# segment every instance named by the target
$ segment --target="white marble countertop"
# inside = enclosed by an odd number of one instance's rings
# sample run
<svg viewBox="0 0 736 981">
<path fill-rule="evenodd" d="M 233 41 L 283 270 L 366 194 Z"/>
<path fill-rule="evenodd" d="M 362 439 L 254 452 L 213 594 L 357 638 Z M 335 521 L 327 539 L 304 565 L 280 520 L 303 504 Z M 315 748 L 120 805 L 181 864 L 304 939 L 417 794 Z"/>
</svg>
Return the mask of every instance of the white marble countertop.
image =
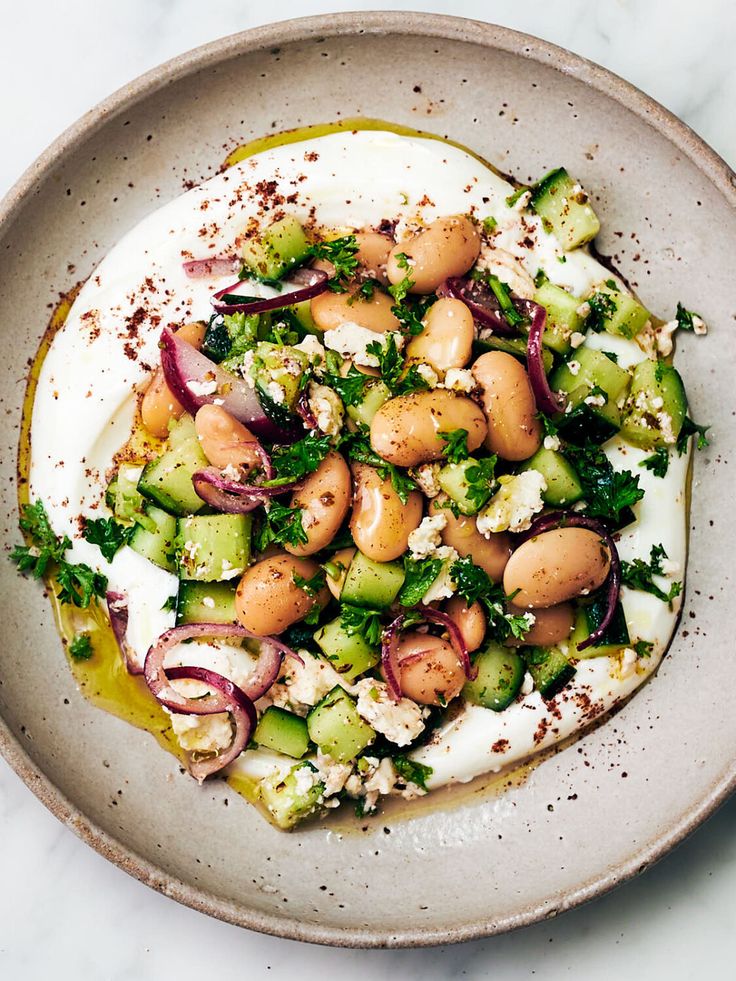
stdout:
<svg viewBox="0 0 736 981">
<path fill-rule="evenodd" d="M 211 972 L 223 977 L 284 978 L 293 972 L 306 981 L 338 971 L 354 979 L 417 978 L 432 981 L 453 977 L 514 979 L 613 978 L 689 979 L 733 977 L 733 937 L 736 930 L 736 798 L 682 846 L 645 875 L 591 905 L 511 935 L 437 950 L 395 952 L 331 950 L 265 937 L 211 920 L 151 891 L 102 859 L 55 820 L 0 760 L 0 976 L 11 981 L 43 978 L 120 981 L 171 978 L 183 981 Z M 5 0 L 0 49 L 0 121 L 6 136 L 0 161 L 0 195 L 59 132 L 112 90 L 169 57 L 213 38 L 272 20 L 342 9 L 422 9 L 490 20 L 544 37 L 602 64 L 638 85 L 684 119 L 732 164 L 736 166 L 736 129 L 733 125 L 736 79 L 732 50 L 736 39 L 736 14 L 729 0 L 568 0 L 551 4 L 532 0 L 427 0 L 343 4 L 335 0 L 280 0 L 269 6 L 235 0 L 129 0 L 73 0 L 12 4 Z"/>
</svg>

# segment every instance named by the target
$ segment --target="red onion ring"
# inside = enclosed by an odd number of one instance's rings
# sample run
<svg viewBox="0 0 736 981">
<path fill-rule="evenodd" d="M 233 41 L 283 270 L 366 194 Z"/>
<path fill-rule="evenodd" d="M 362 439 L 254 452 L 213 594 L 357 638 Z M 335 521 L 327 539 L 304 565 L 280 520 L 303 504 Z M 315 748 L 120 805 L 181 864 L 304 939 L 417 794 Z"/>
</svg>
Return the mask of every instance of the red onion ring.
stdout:
<svg viewBox="0 0 736 981">
<path fill-rule="evenodd" d="M 188 768 L 191 775 L 201 784 L 209 776 L 222 770 L 241 754 L 248 744 L 257 721 L 256 711 L 252 701 L 238 686 L 220 674 L 205 668 L 193 666 L 184 666 L 167 669 L 170 680 L 195 680 L 206 684 L 215 691 L 202 698 L 188 700 L 193 704 L 209 706 L 207 712 L 198 714 L 214 714 L 218 712 L 228 712 L 232 717 L 235 727 L 232 742 L 226 750 L 213 757 L 202 759 L 195 759 L 190 756 L 188 760 Z M 183 712 L 178 708 L 169 708 L 173 712 Z"/>
<path fill-rule="evenodd" d="M 187 277 L 195 279 L 202 278 L 211 278 L 228 275 L 236 272 L 241 264 L 241 260 L 234 256 L 221 255 L 212 257 L 185 261 L 182 266 Z"/>
<path fill-rule="evenodd" d="M 517 337 L 519 333 L 517 329 L 509 324 L 504 317 L 497 299 L 491 288 L 482 282 L 473 280 L 468 277 L 449 277 L 440 287 L 437 291 L 438 295 L 451 297 L 461 301 L 468 307 L 476 321 L 482 326 L 490 328 L 494 334 L 510 337 Z"/>
<path fill-rule="evenodd" d="M 130 675 L 139 675 L 143 673 L 143 669 L 136 660 L 126 638 L 129 612 L 128 607 L 128 599 L 126 594 L 109 590 L 106 594 L 106 599 L 111 627 L 126 668 Z"/>
<path fill-rule="evenodd" d="M 595 519 L 579 514 L 556 511 L 545 514 L 536 519 L 528 530 L 520 537 L 525 541 L 537 535 L 561 526 L 580 527 L 594 531 L 606 545 L 610 554 L 610 567 L 607 579 L 607 607 L 603 618 L 598 626 L 587 638 L 577 645 L 577 650 L 583 650 L 597 643 L 604 635 L 614 616 L 620 592 L 621 582 L 621 562 L 616 545 L 611 535 L 602 523 Z"/>
<path fill-rule="evenodd" d="M 225 513 L 248 513 L 271 498 L 296 489 L 300 484 L 294 481 L 266 488 L 256 484 L 248 484 L 226 478 L 217 468 L 212 467 L 195 473 L 192 478 L 193 487 L 198 496 L 208 504 Z"/>
<path fill-rule="evenodd" d="M 212 302 L 216 313 L 231 314 L 237 312 L 253 314 L 274 310 L 293 305 L 313 298 L 326 290 L 329 276 L 324 270 L 312 268 L 302 268 L 291 273 L 290 281 L 281 285 L 288 291 L 271 298 L 254 298 L 248 302 L 224 302 L 223 298 L 227 296 L 244 296 L 238 289 L 245 281 L 241 280 L 215 293 Z"/>
<path fill-rule="evenodd" d="M 381 656 L 382 666 L 392 700 L 398 702 L 402 696 L 400 680 L 402 662 L 398 659 L 398 637 L 406 617 L 406 613 L 400 613 L 385 630 L 382 637 Z M 463 667 L 466 677 L 472 679 L 475 675 L 466 644 L 458 627 L 448 615 L 431 607 L 426 607 L 419 611 L 424 620 L 442 625 L 449 635 L 451 643 Z"/>
<path fill-rule="evenodd" d="M 296 406 L 296 411 L 304 423 L 305 427 L 311 430 L 319 429 L 317 419 L 310 407 L 307 391 L 303 390 L 300 394 Z"/>
<path fill-rule="evenodd" d="M 527 344 L 527 369 L 530 382 L 538 409 L 548 415 L 564 411 L 566 400 L 563 394 L 553 392 L 549 384 L 544 367 L 542 338 L 546 323 L 546 310 L 542 306 L 531 301 L 526 301 L 531 314 L 531 323 L 529 329 Z"/>
<path fill-rule="evenodd" d="M 159 345 L 161 350 L 161 364 L 167 385 L 186 411 L 194 415 L 202 405 L 215 403 L 222 406 L 230 415 L 267 440 L 289 443 L 298 438 L 297 430 L 286 430 L 272 422 L 266 414 L 255 389 L 250 387 L 243 379 L 227 371 L 212 361 L 190 344 L 166 327 L 162 332 Z M 209 381 L 215 383 L 215 391 L 209 394 L 198 393 L 192 384 L 201 385 Z"/>
</svg>

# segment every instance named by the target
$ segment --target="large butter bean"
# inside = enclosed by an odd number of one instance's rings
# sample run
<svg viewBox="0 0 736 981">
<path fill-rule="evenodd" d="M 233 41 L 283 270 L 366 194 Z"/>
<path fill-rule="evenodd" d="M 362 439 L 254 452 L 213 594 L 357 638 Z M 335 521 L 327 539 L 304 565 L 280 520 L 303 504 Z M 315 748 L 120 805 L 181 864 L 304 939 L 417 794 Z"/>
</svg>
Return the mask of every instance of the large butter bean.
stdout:
<svg viewBox="0 0 736 981">
<path fill-rule="evenodd" d="M 233 417 L 221 406 L 213 404 L 204 404 L 197 412 L 195 418 L 195 430 L 203 451 L 209 462 L 217 468 L 224 469 L 229 466 L 249 471 L 263 462 L 256 437 L 241 423 Z"/>
<path fill-rule="evenodd" d="M 367 300 L 349 293 L 335 293 L 327 291 L 313 298 L 310 305 L 311 314 L 318 328 L 323 331 L 334 329 L 345 323 L 353 323 L 379 333 L 399 330 L 400 324 L 391 311 L 395 301 L 388 295 L 375 289 L 371 299 Z"/>
<path fill-rule="evenodd" d="M 260 636 L 279 634 L 289 626 L 305 617 L 316 603 L 323 608 L 329 600 L 329 592 L 325 586 L 315 596 L 311 596 L 294 582 L 295 574 L 309 580 L 319 571 L 319 566 L 313 561 L 282 554 L 278 554 L 260 561 L 246 570 L 237 588 L 235 601 L 238 620 L 247 629 Z"/>
<path fill-rule="evenodd" d="M 447 277 L 464 275 L 474 264 L 480 252 L 481 238 L 475 226 L 466 216 L 457 215 L 438 219 L 425 229 L 408 240 L 394 246 L 389 256 L 387 268 L 388 279 L 394 284 L 401 282 L 408 273 L 413 283 L 411 292 L 422 294 L 433 293 Z M 402 254 L 407 257 L 409 269 L 402 267 L 400 258 Z"/>
<path fill-rule="evenodd" d="M 390 561 L 399 557 L 408 548 L 408 536 L 420 525 L 422 518 L 422 494 L 417 491 L 410 492 L 406 505 L 401 502 L 389 479 L 383 480 L 374 468 L 362 464 L 354 464 L 352 468 L 354 481 L 354 498 L 350 527 L 355 543 L 362 553 L 376 561 Z"/>
<path fill-rule="evenodd" d="M 442 389 L 435 389 L 390 399 L 379 408 L 371 423 L 370 437 L 372 449 L 387 461 L 399 466 L 410 467 L 442 457 L 447 444 L 438 434 L 464 428 L 468 432 L 467 445 L 471 452 L 482 444 L 487 428 L 483 412 L 477 404 L 470 399 Z"/>
<path fill-rule="evenodd" d="M 595 590 L 606 580 L 610 567 L 610 555 L 599 535 L 587 529 L 570 527 L 545 532 L 526 541 L 513 553 L 505 569 L 503 583 L 506 594 L 516 593 L 512 601 L 514 606 L 525 608 L 551 607 Z"/>
<path fill-rule="evenodd" d="M 375 232 L 365 232 L 354 235 L 358 246 L 356 257 L 365 274 L 372 278 L 376 279 L 384 285 L 388 284 L 386 270 L 389 254 L 394 245 L 393 241 L 386 236 Z"/>
<path fill-rule="evenodd" d="M 466 680 L 463 667 L 455 651 L 450 643 L 438 637 L 417 632 L 409 632 L 402 636 L 398 644 L 398 658 L 400 666 L 400 683 L 403 694 L 421 704 L 436 705 L 444 705 L 459 694 Z"/>
<path fill-rule="evenodd" d="M 474 324 L 472 314 L 466 305 L 460 301 L 450 297 L 443 297 L 431 306 L 424 319 L 424 331 L 410 341 L 407 347 L 407 354 L 411 358 L 430 363 L 435 370 L 445 373 L 450 368 L 463 368 L 470 360 L 474 335 Z"/>
<path fill-rule="evenodd" d="M 340 550 L 330 557 L 329 563 L 325 563 L 325 570 L 334 567 L 336 573 L 334 578 L 327 571 L 326 578 L 326 583 L 330 592 L 335 599 L 339 599 L 349 566 L 357 550 L 353 546 Z"/>
<path fill-rule="evenodd" d="M 169 433 L 169 423 L 183 415 L 184 409 L 169 388 L 165 380 L 162 369 L 158 368 L 154 372 L 149 385 L 141 402 L 141 421 L 148 432 L 160 438 L 166 438 Z M 182 325 L 175 333 L 197 348 L 201 348 L 207 325 L 197 322 Z"/>
<path fill-rule="evenodd" d="M 469 607 L 462 597 L 454 596 L 445 604 L 444 611 L 457 626 L 469 653 L 477 650 L 481 645 L 485 636 L 487 623 L 485 614 L 479 602 L 474 602 Z"/>
<path fill-rule="evenodd" d="M 512 356 L 504 352 L 494 351 L 482 355 L 473 365 L 472 372 L 481 390 L 488 428 L 485 444 L 489 450 L 506 460 L 515 461 L 525 460 L 535 453 L 541 442 L 541 425 L 537 417 L 536 403 L 527 374 L 523 366 Z"/>
<path fill-rule="evenodd" d="M 446 518 L 446 524 L 441 534 L 443 544 L 455 548 L 461 557 L 470 556 L 475 564 L 484 570 L 494 582 L 500 582 L 512 552 L 511 537 L 506 532 L 492 533 L 488 539 L 477 531 L 475 517 L 471 516 L 455 515 L 447 508 L 440 507 L 447 499 L 444 494 L 432 501 L 431 509 L 432 513 L 443 514 Z"/>
<path fill-rule="evenodd" d="M 351 502 L 351 476 L 347 463 L 339 453 L 333 451 L 328 453 L 317 469 L 307 477 L 301 487 L 292 494 L 290 507 L 302 509 L 302 525 L 308 540 L 306 544 L 285 544 L 285 549 L 293 555 L 301 556 L 312 555 L 329 545 L 346 517 Z"/>
<path fill-rule="evenodd" d="M 574 624 L 575 614 L 574 607 L 569 603 L 562 603 L 555 606 L 535 610 L 535 623 L 522 639 L 511 637 L 506 640 L 506 645 L 515 647 L 524 645 L 543 646 L 551 646 L 567 639 L 572 631 Z"/>
</svg>

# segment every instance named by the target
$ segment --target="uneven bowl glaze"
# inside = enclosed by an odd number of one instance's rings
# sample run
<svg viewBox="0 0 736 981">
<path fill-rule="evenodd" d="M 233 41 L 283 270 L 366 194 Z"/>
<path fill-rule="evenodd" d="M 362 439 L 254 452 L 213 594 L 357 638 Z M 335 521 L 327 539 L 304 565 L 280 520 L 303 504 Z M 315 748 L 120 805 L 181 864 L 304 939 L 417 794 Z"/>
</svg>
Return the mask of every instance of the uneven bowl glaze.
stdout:
<svg viewBox="0 0 736 981">
<path fill-rule="evenodd" d="M 689 130 L 649 98 L 604 70 L 539 40 L 486 24 L 419 13 L 358 13 L 287 22 L 229 37 L 176 59 L 119 91 L 73 126 L 26 173 L 0 208 L 0 314 L 7 362 L 2 381 L 2 496 L 7 543 L 17 538 L 15 468 L 19 421 L 27 368 L 58 295 L 86 276 L 114 242 L 145 214 L 216 170 L 233 146 L 276 130 L 364 114 L 428 130 L 462 142 L 523 181 L 563 162 L 594 193 L 604 229 L 599 241 L 652 310 L 669 315 L 677 298 L 696 308 L 713 328 L 707 341 L 685 337 L 678 355 L 697 418 L 714 423 L 715 443 L 696 460 L 687 600 L 683 620 L 668 656 L 654 680 L 608 722 L 535 767 L 503 792 L 476 787 L 421 803 L 408 812 L 362 822 L 345 818 L 289 835 L 276 831 L 219 781 L 199 789 L 147 735 L 90 706 L 76 690 L 42 592 L 17 577 L 9 562 L 1 564 L 3 642 L 0 646 L 0 746 L 5 757 L 43 802 L 92 846 L 137 878 L 182 902 L 242 926 L 296 939 L 350 946 L 405 946 L 458 941 L 503 931 L 561 912 L 601 893 L 649 865 L 697 826 L 736 786 L 736 666 L 726 608 L 733 583 L 734 520 L 728 462 L 735 459 L 733 364 L 736 360 L 732 263 L 736 248 L 736 175 Z"/>
</svg>

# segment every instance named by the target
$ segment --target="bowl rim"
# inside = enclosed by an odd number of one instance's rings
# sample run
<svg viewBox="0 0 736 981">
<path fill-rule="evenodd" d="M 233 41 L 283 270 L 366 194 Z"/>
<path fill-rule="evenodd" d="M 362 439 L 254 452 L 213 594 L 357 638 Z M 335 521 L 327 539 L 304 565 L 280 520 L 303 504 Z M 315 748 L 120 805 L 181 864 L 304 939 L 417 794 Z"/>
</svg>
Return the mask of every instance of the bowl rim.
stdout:
<svg viewBox="0 0 736 981">
<path fill-rule="evenodd" d="M 351 35 L 412 35 L 462 41 L 496 49 L 552 67 L 610 97 L 644 121 L 683 153 L 735 209 L 736 205 L 736 172 L 684 122 L 629 82 L 597 64 L 556 45 L 524 33 L 490 23 L 450 15 L 401 11 L 355 11 L 291 19 L 256 27 L 211 41 L 170 59 L 118 89 L 73 123 L 31 164 L 0 201 L 0 235 L 8 227 L 37 184 L 49 176 L 65 154 L 102 127 L 111 118 L 167 84 L 209 66 L 264 47 L 323 37 Z M 392 931 L 346 928 L 304 923 L 293 917 L 260 913 L 190 885 L 133 852 L 80 811 L 37 766 L 0 715 L 0 754 L 28 787 L 53 815 L 105 858 L 145 884 L 187 906 L 234 925 L 283 938 L 341 947 L 364 948 L 421 947 L 484 938 L 534 923 L 550 916 L 550 904 L 538 904 L 495 921 L 479 919 L 449 930 L 418 928 Z M 554 896 L 554 916 L 602 895 L 638 874 L 670 851 L 716 811 L 736 789 L 736 760 L 711 787 L 666 833 L 647 842 L 621 864 L 578 886 Z"/>
</svg>

